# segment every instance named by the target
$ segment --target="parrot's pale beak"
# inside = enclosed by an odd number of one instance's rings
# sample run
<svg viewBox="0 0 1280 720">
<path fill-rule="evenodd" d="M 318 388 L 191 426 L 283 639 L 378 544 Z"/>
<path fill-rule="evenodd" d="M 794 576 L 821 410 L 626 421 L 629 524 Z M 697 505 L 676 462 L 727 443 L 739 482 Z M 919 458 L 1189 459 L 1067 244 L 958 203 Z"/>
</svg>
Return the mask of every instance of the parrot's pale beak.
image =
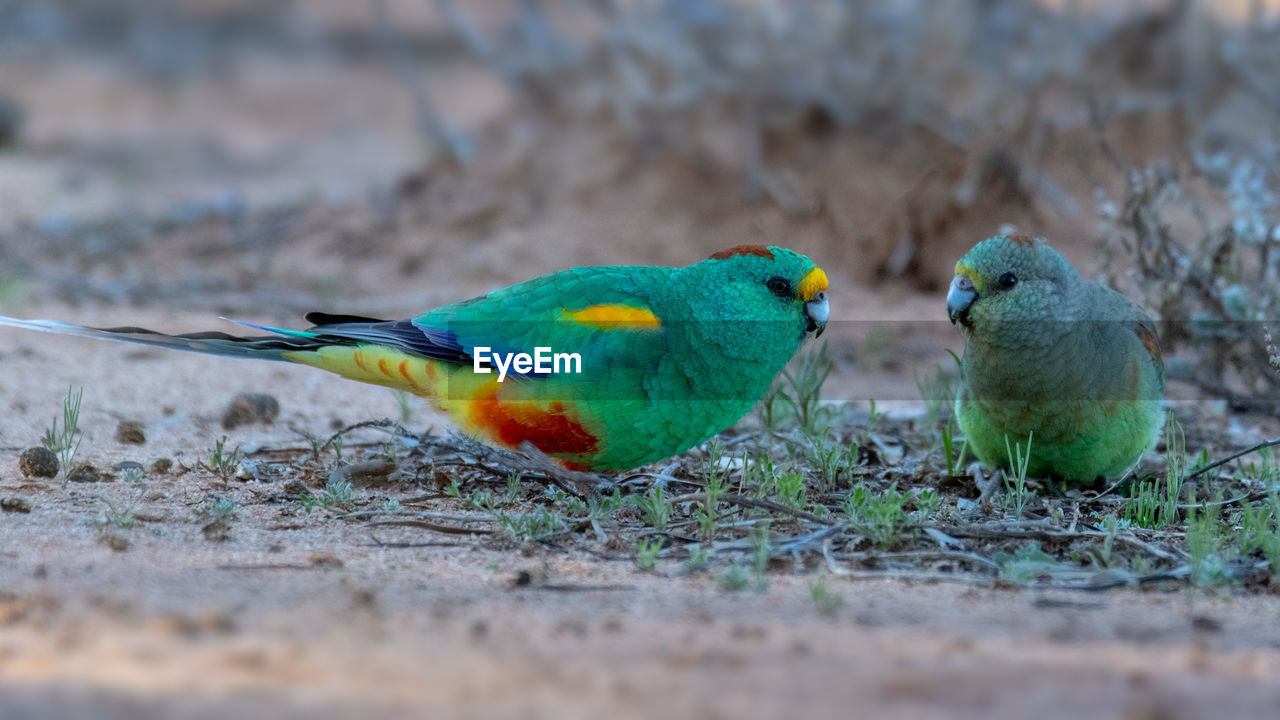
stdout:
<svg viewBox="0 0 1280 720">
<path fill-rule="evenodd" d="M 968 309 L 978 296 L 971 279 L 963 275 L 956 275 L 951 283 L 947 296 L 947 305 L 948 317 L 953 324 L 959 323 L 968 327 Z"/>
<path fill-rule="evenodd" d="M 808 319 L 807 333 L 816 331 L 815 337 L 821 336 L 829 319 L 829 305 L 826 291 L 818 291 L 813 295 L 812 299 L 804 304 L 804 312 Z"/>
</svg>

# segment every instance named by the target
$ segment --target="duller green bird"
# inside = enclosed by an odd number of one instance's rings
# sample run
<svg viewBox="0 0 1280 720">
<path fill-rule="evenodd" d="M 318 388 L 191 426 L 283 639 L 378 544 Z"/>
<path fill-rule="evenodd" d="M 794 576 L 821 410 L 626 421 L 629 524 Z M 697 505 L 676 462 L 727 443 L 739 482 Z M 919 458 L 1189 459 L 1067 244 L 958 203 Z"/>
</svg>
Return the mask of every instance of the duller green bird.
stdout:
<svg viewBox="0 0 1280 720">
<path fill-rule="evenodd" d="M 687 267 L 626 266 L 582 267 L 556 272 L 399 321 L 314 313 L 306 317 L 314 326 L 302 332 L 243 323 L 272 334 L 243 338 L 216 332 L 168 335 L 130 327 L 101 329 L 53 321 L 0 318 L 0 324 L 66 334 L 150 344 L 218 355 L 285 361 L 314 366 L 351 379 L 402 389 L 429 399 L 467 433 L 493 444 L 514 448 L 528 442 L 569 469 L 622 471 L 675 455 L 724 430 L 748 412 L 812 331 L 820 334 L 828 321 L 827 277 L 808 257 L 779 247 L 739 246 Z"/>
<path fill-rule="evenodd" d="M 955 414 L 969 446 L 986 465 L 1010 469 L 1009 447 L 1031 445 L 1027 475 L 1079 483 L 1125 474 L 1154 442 L 1163 424 L 1164 369 L 1160 346 L 1150 318 L 1138 305 L 1116 291 L 1082 278 L 1069 262 L 1042 239 L 1022 235 L 1000 235 L 979 243 L 959 260 L 947 297 L 948 317 L 960 327 L 965 343 Z"/>
</svg>

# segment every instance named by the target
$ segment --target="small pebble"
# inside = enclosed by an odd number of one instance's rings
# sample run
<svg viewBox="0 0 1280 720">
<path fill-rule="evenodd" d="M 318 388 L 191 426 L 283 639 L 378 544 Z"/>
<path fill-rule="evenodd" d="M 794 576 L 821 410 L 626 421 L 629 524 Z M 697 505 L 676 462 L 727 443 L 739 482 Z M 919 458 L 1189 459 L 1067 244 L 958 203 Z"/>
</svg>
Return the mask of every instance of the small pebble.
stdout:
<svg viewBox="0 0 1280 720">
<path fill-rule="evenodd" d="M 105 532 L 99 535 L 99 541 L 105 544 L 112 550 L 116 552 L 125 552 L 130 546 L 130 540 L 122 535 L 117 534 L 113 532 Z"/>
<path fill-rule="evenodd" d="M 143 423 L 133 420 L 125 420 L 119 422 L 116 429 L 115 438 L 117 442 L 125 444 L 144 444 L 146 440 Z"/>
<path fill-rule="evenodd" d="M 145 473 L 145 468 L 141 463 L 134 461 L 122 461 L 113 465 L 111 469 L 123 473 L 127 479 L 140 479 Z M 135 477 L 129 478 L 130 473 Z"/>
<path fill-rule="evenodd" d="M 222 425 L 224 429 L 231 429 L 241 425 L 257 422 L 270 423 L 278 416 L 280 410 L 278 401 L 271 395 L 255 393 L 240 393 L 233 398 L 223 416 Z"/>
<path fill-rule="evenodd" d="M 43 446 L 25 449 L 19 456 L 19 467 L 24 476 L 31 477 L 43 477 L 50 478 L 57 475 L 59 468 L 58 456 Z"/>
<path fill-rule="evenodd" d="M 228 523 L 223 520 L 214 520 L 204 525 L 201 529 L 202 533 L 206 539 L 212 542 L 225 542 L 230 539 L 230 528 Z"/>
<path fill-rule="evenodd" d="M 236 470 L 234 474 L 234 478 L 242 482 L 259 480 L 260 467 L 258 462 L 243 457 L 237 464 Z"/>
<path fill-rule="evenodd" d="M 315 567 L 329 567 L 338 568 L 343 567 L 344 564 L 335 554 L 324 552 L 312 554 L 308 559 L 308 564 Z"/>
<path fill-rule="evenodd" d="M 67 479 L 71 482 L 89 483 L 102 481 L 103 477 L 95 467 L 86 464 L 77 467 L 69 473 Z"/>
<path fill-rule="evenodd" d="M 399 469 L 395 460 L 387 457 L 378 457 L 358 462 L 335 469 L 330 475 L 329 482 L 346 481 L 357 487 L 374 487 L 387 485 L 388 477 Z"/>
<path fill-rule="evenodd" d="M 0 510 L 7 512 L 13 512 L 30 513 L 32 509 L 32 502 L 27 498 L 20 495 L 15 495 L 0 499 Z"/>
<path fill-rule="evenodd" d="M 173 460 L 166 457 L 161 457 L 152 461 L 150 468 L 150 472 L 156 474 L 166 474 L 170 472 L 173 466 Z"/>
</svg>

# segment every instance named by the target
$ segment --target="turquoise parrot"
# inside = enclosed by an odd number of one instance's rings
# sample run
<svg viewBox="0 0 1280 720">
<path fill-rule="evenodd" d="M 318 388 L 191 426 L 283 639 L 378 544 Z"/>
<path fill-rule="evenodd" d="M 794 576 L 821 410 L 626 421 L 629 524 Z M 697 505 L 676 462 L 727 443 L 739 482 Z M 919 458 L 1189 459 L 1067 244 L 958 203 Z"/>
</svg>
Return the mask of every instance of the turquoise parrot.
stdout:
<svg viewBox="0 0 1280 720">
<path fill-rule="evenodd" d="M 218 355 L 284 361 L 313 366 L 352 379 L 400 389 L 425 397 L 467 433 L 498 446 L 517 447 L 528 442 L 569 469 L 622 471 L 678 454 L 732 425 L 754 405 L 810 333 L 821 334 L 828 320 L 827 277 L 808 257 L 779 247 L 739 246 L 687 267 L 613 266 L 566 269 L 436 309 L 408 320 L 388 321 L 355 316 L 312 313 L 306 317 L 315 327 L 299 331 L 242 323 L 270 334 L 245 338 L 216 332 L 167 335 L 136 328 L 93 328 L 54 321 L 0 318 L 0 324 L 52 332 L 149 344 Z"/>
<path fill-rule="evenodd" d="M 1150 319 L 1140 307 L 1116 291 L 1082 278 L 1066 259 L 1042 239 L 1019 235 L 993 237 L 975 245 L 957 264 L 946 302 L 949 317 L 966 339 L 955 411 L 960 429 L 979 460 L 991 466 L 1011 467 L 1007 448 L 1030 443 L 1029 475 L 1079 482 L 1123 475 L 1156 440 L 1163 418 L 1164 369 L 1159 342 Z"/>
</svg>

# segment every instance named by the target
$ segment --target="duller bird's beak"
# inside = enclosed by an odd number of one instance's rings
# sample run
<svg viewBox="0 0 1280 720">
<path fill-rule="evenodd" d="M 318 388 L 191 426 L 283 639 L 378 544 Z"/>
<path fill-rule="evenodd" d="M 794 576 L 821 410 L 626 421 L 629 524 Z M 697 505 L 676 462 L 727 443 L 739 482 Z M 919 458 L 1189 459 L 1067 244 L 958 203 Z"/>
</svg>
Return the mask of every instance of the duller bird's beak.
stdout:
<svg viewBox="0 0 1280 720">
<path fill-rule="evenodd" d="M 956 275 L 952 281 L 947 296 L 947 306 L 948 316 L 953 325 L 959 323 L 968 327 L 968 310 L 978 296 L 971 279 L 964 275 Z"/>
<path fill-rule="evenodd" d="M 819 268 L 814 267 L 803 279 L 798 289 L 799 298 L 804 301 L 804 311 L 808 321 L 806 332 L 815 332 L 815 337 L 821 336 L 829 319 L 829 305 L 827 297 L 828 280 L 824 272 Z"/>
</svg>

